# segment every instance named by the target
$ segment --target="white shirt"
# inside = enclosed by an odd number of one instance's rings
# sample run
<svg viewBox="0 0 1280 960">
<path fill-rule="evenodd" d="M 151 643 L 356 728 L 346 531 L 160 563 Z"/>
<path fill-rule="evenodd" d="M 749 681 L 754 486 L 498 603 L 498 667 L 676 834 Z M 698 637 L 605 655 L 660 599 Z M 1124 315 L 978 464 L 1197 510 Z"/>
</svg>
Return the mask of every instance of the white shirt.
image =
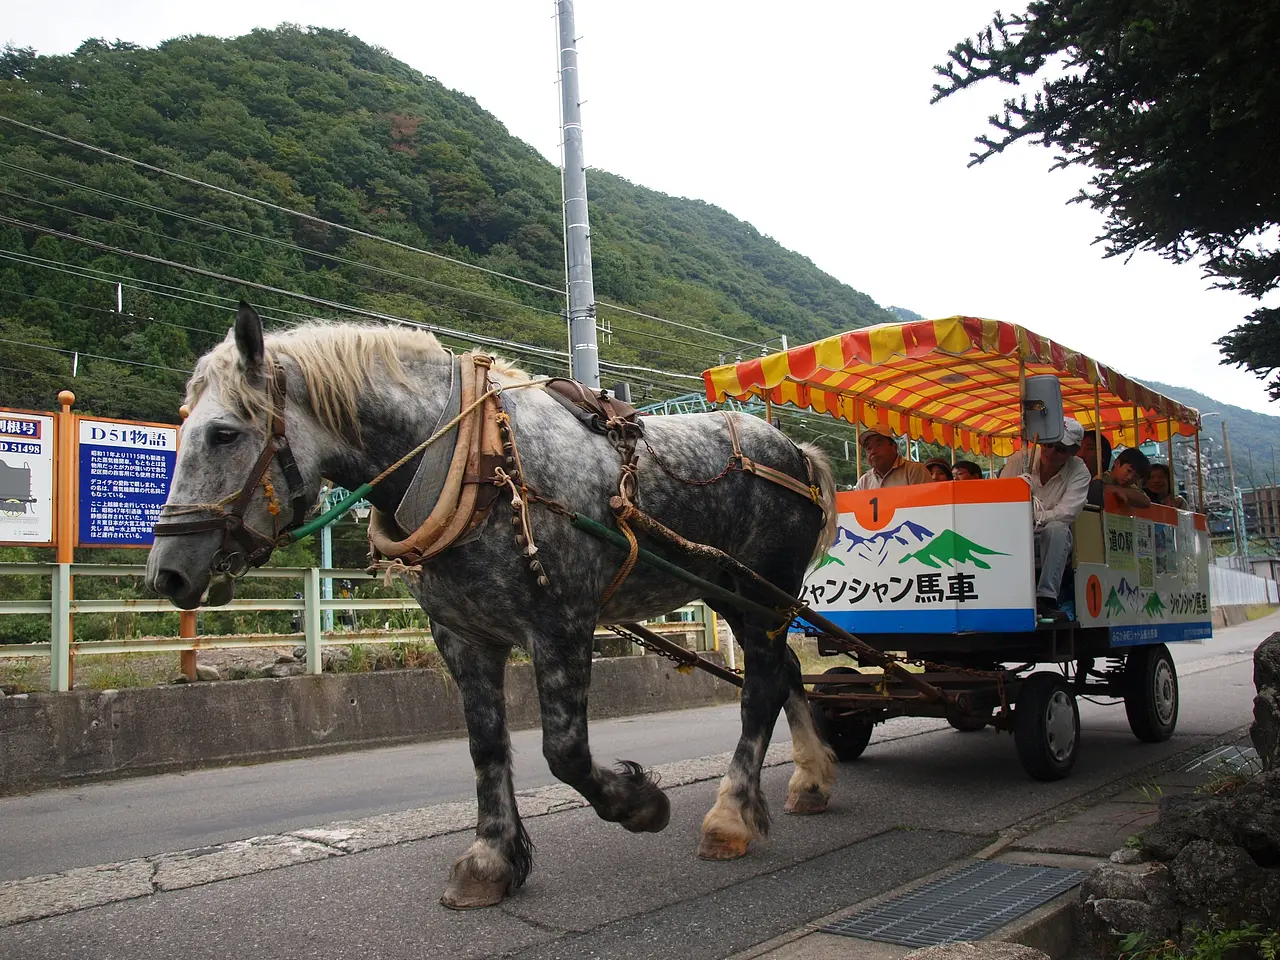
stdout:
<svg viewBox="0 0 1280 960">
<path fill-rule="evenodd" d="M 1040 451 L 1037 446 L 1029 473 L 1025 468 L 1026 454 L 1021 450 L 1010 458 L 1000 473 L 1001 479 L 1027 475 L 1032 490 L 1034 522 L 1038 525 L 1054 520 L 1072 523 L 1079 517 L 1086 503 L 1091 475 L 1083 460 L 1075 456 L 1070 457 L 1059 471 L 1045 483 L 1040 482 Z"/>
</svg>

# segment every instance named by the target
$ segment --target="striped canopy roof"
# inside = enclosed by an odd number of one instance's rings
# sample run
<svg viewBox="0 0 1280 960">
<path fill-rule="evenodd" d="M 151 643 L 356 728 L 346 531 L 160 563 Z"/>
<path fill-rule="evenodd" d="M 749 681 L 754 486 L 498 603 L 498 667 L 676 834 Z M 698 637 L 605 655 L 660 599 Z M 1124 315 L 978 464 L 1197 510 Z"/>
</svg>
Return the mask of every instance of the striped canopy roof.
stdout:
<svg viewBox="0 0 1280 960">
<path fill-rule="evenodd" d="M 1133 445 L 1148 440 L 1166 441 L 1171 434 L 1196 435 L 1200 422 L 1199 413 L 1089 358 L 1012 323 L 958 316 L 945 319 L 879 325 L 855 330 L 772 355 L 708 369 L 703 373 L 708 401 L 760 397 L 774 404 L 788 404 L 866 426 L 885 424 L 897 434 L 978 453 L 1007 456 L 1019 445 L 1019 365 L 1024 363 L 1026 375 L 1055 374 L 1061 381 L 1065 411 L 1089 430 L 1099 418 L 1102 432 L 1118 445 Z"/>
</svg>

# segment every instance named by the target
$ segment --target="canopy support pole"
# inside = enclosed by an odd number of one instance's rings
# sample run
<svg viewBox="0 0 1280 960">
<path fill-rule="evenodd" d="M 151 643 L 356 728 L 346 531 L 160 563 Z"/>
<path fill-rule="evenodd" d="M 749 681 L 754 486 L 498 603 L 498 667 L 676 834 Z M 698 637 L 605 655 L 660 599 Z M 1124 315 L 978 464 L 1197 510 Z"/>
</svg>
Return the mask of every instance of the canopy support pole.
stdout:
<svg viewBox="0 0 1280 960">
<path fill-rule="evenodd" d="M 1198 494 L 1198 512 L 1205 513 L 1203 472 L 1201 456 L 1200 432 L 1198 428 L 1195 437 L 1196 470 Z"/>
<path fill-rule="evenodd" d="M 1095 466 L 1094 477 L 1100 476 L 1103 471 L 1102 462 L 1100 397 L 1100 386 L 1095 382 L 1094 387 L 1094 426 Z"/>
<path fill-rule="evenodd" d="M 1018 379 L 1019 401 L 1018 413 L 1019 419 L 1019 431 L 1020 447 L 1023 452 L 1024 463 L 1030 469 L 1030 453 L 1027 448 L 1025 407 L 1026 399 L 1026 374 L 1025 361 L 1020 354 L 1018 362 Z"/>
<path fill-rule="evenodd" d="M 1174 447 L 1172 423 L 1172 417 L 1166 417 L 1167 447 L 1167 452 L 1170 487 L 1169 496 L 1177 496 L 1176 471 L 1174 456 Z"/>
</svg>

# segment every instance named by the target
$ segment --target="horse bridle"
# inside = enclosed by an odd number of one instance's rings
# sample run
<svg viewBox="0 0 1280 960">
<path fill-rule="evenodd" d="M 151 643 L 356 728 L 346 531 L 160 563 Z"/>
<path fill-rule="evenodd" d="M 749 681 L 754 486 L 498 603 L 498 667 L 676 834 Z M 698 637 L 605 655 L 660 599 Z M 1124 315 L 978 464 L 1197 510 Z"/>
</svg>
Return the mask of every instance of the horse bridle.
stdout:
<svg viewBox="0 0 1280 960">
<path fill-rule="evenodd" d="M 302 475 L 288 441 L 284 413 L 287 395 L 287 378 L 282 366 L 277 362 L 268 381 L 269 410 L 267 433 L 263 448 L 241 489 L 229 501 L 229 508 L 219 504 L 190 505 L 197 509 L 213 511 L 215 515 L 192 521 L 158 522 L 154 528 L 154 536 L 178 536 L 222 530 L 224 534 L 223 543 L 211 561 L 212 572 L 239 578 L 251 568 L 264 564 L 279 542 L 281 534 L 303 522 L 308 506 Z M 244 515 L 258 485 L 263 484 L 272 517 L 278 517 L 280 506 L 267 475 L 273 461 L 277 461 L 288 485 L 292 510 L 289 525 L 282 529 L 276 521 L 274 534 L 269 537 L 245 523 Z"/>
</svg>

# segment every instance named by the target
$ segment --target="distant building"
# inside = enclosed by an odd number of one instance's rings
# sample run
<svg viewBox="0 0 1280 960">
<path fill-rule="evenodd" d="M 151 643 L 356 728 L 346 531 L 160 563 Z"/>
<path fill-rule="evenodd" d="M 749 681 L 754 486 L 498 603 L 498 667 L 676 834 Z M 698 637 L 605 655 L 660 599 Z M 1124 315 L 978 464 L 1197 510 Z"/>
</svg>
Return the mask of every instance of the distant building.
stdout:
<svg viewBox="0 0 1280 960">
<path fill-rule="evenodd" d="M 1280 485 L 1270 485 L 1243 491 L 1242 497 L 1251 535 L 1269 539 L 1280 538 Z"/>
</svg>

